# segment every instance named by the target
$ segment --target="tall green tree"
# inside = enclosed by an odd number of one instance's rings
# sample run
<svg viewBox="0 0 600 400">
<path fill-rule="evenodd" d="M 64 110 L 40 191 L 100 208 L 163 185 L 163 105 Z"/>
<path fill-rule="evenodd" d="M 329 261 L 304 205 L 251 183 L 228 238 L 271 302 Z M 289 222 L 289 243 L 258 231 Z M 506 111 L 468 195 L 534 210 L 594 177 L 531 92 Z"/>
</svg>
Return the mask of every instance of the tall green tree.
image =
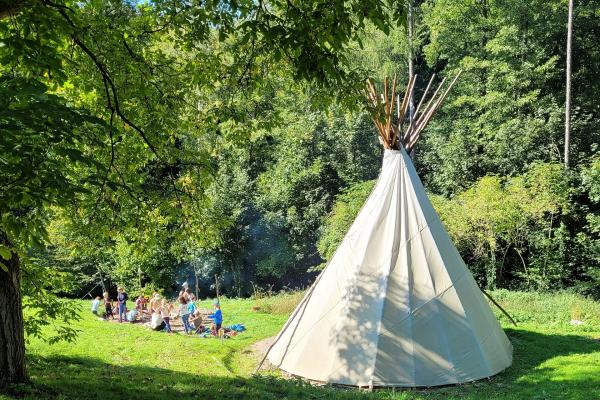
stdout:
<svg viewBox="0 0 600 400">
<path fill-rule="evenodd" d="M 0 3 L 0 89 L 2 93 L 0 157 L 4 172 L 0 180 L 0 233 L 2 264 L 0 275 L 0 356 L 0 385 L 26 380 L 21 293 L 21 276 L 31 264 L 27 257 L 32 247 L 43 246 L 51 207 L 70 208 L 107 238 L 113 239 L 117 231 L 126 243 L 144 243 L 143 234 L 152 235 L 147 217 L 160 215 L 169 231 L 180 237 L 193 236 L 194 231 L 203 231 L 204 247 L 214 242 L 221 217 L 206 214 L 208 197 L 204 193 L 211 180 L 211 156 L 224 143 L 242 143 L 247 139 L 249 121 L 271 121 L 264 109 L 265 80 L 274 65 L 283 65 L 298 79 L 313 81 L 326 88 L 354 88 L 359 73 L 346 64 L 346 45 L 357 37 L 368 20 L 385 29 L 401 12 L 390 13 L 387 1 L 312 1 L 308 2 L 270 1 L 183 2 L 161 1 L 139 4 L 116 0 L 80 2 L 69 1 L 26 0 Z M 39 291 L 37 306 L 42 306 L 48 286 L 43 274 L 35 274 Z"/>
</svg>

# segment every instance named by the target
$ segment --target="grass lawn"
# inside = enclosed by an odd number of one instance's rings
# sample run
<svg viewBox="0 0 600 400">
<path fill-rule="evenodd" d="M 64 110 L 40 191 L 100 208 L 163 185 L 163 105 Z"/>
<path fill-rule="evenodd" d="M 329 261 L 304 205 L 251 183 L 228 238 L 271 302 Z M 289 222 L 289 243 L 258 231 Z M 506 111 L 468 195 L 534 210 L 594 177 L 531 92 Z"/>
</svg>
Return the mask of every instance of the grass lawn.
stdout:
<svg viewBox="0 0 600 400">
<path fill-rule="evenodd" d="M 138 325 L 101 322 L 87 312 L 90 302 L 82 302 L 83 318 L 77 325 L 81 332 L 76 342 L 50 345 L 32 338 L 27 345 L 28 368 L 32 385 L 11 387 L 0 399 L 24 398 L 29 399 L 51 398 L 64 399 L 236 399 L 240 398 L 263 399 L 301 398 L 328 399 L 454 399 L 600 399 L 600 304 L 570 294 L 546 295 L 498 291 L 493 294 L 520 324 L 517 328 L 510 326 L 504 317 L 498 316 L 515 348 L 513 366 L 493 378 L 458 386 L 413 390 L 377 390 L 371 394 L 352 389 L 312 386 L 297 380 L 285 380 L 273 373 L 254 377 L 250 376 L 258 360 L 248 348 L 253 343 L 276 334 L 285 321 L 299 295 L 277 296 L 260 302 L 263 312 L 252 312 L 253 300 L 222 300 L 225 324 L 244 323 L 249 330 L 221 344 L 218 340 L 154 332 Z M 584 325 L 574 327 L 568 323 L 572 317 L 585 321 Z M 210 308 L 210 302 L 204 301 L 200 307 Z"/>
</svg>

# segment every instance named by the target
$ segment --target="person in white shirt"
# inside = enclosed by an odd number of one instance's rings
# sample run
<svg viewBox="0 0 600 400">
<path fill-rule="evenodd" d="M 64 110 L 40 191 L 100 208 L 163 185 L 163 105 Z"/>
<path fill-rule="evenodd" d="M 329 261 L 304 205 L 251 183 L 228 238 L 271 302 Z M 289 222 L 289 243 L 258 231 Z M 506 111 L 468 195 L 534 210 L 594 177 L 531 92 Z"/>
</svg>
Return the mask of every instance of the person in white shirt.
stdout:
<svg viewBox="0 0 600 400">
<path fill-rule="evenodd" d="M 159 331 L 163 329 L 164 329 L 165 325 L 164 321 L 162 317 L 159 312 L 154 312 L 151 317 L 150 326 L 152 330 Z"/>
</svg>

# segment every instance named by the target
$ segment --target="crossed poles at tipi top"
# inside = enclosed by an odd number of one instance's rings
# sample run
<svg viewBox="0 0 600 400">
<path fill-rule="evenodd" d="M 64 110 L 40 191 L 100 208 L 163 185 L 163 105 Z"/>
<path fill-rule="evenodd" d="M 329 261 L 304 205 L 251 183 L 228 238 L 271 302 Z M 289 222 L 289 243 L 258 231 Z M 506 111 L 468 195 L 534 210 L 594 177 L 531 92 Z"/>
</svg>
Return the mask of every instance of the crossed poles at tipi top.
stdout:
<svg viewBox="0 0 600 400">
<path fill-rule="evenodd" d="M 436 74 L 432 75 L 426 88 L 414 112 L 412 118 L 408 118 L 407 112 L 413 96 L 417 75 L 413 75 L 409 80 L 403 98 L 396 93 L 397 79 L 395 74 L 390 86 L 388 77 L 384 78 L 383 93 L 378 92 L 376 86 L 371 80 L 367 80 L 365 91 L 368 99 L 368 107 L 385 149 L 399 149 L 401 144 L 407 152 L 411 152 L 420 135 L 435 113 L 440 107 L 449 92 L 463 71 L 459 71 L 444 91 L 441 90 L 447 78 L 442 79 L 435 91 L 423 107 Z"/>
</svg>

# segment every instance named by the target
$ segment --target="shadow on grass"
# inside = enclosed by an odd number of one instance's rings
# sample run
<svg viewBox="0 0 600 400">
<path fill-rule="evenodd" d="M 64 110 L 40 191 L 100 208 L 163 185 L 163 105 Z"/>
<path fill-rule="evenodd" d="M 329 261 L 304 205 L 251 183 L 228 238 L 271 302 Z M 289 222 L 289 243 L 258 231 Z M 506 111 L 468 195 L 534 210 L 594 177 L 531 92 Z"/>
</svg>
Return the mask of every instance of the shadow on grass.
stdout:
<svg viewBox="0 0 600 400">
<path fill-rule="evenodd" d="M 328 398 L 347 399 L 366 398 L 450 398 L 457 397 L 471 399 L 490 397 L 505 399 L 525 398 L 530 399 L 545 399 L 560 398 L 579 399 L 600 398 L 600 366 L 590 367 L 588 357 L 598 360 L 599 356 L 590 353 L 600 352 L 600 341 L 574 335 L 549 335 L 518 329 L 507 331 L 515 349 L 513 366 L 491 379 L 458 386 L 400 391 L 379 390 L 372 394 L 328 387 L 316 387 L 294 380 L 286 380 L 267 376 L 255 377 L 220 377 L 193 374 L 146 366 L 122 366 L 106 363 L 98 359 L 57 356 L 44 357 L 28 356 L 29 369 L 33 384 L 11 388 L 8 396 L 23 398 L 110 399 L 162 399 L 166 398 L 185 399 L 279 399 Z M 230 365 L 232 353 L 224 354 L 226 364 Z M 189 364 L 193 359 L 180 361 Z"/>
<path fill-rule="evenodd" d="M 505 329 L 513 345 L 514 349 L 512 366 L 494 377 L 467 384 L 423 390 L 413 390 L 414 398 L 427 394 L 426 398 L 454 398 L 469 399 L 496 398 L 501 399 L 582 399 L 600 398 L 600 340 L 576 335 L 566 335 L 546 334 L 520 329 Z"/>
</svg>

